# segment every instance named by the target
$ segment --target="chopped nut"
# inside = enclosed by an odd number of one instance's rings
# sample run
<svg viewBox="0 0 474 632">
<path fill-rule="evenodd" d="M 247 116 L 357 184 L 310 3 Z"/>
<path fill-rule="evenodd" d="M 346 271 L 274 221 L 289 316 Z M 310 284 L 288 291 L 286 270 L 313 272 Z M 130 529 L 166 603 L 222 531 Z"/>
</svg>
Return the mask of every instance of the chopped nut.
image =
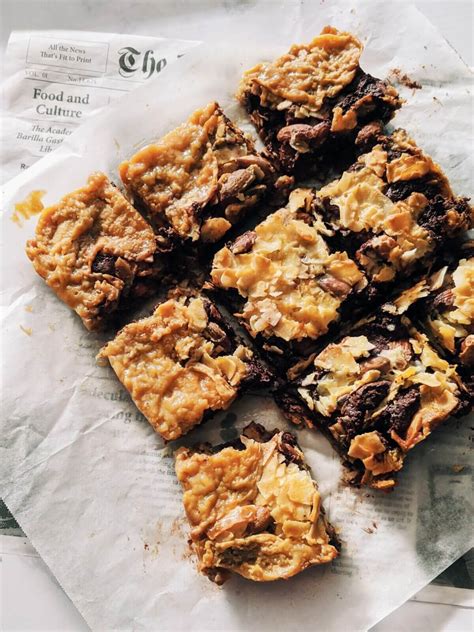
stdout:
<svg viewBox="0 0 474 632">
<path fill-rule="evenodd" d="M 234 255 L 243 254 L 250 251 L 256 240 L 258 235 L 253 231 L 247 231 L 241 235 L 235 240 L 230 249 Z"/>
</svg>

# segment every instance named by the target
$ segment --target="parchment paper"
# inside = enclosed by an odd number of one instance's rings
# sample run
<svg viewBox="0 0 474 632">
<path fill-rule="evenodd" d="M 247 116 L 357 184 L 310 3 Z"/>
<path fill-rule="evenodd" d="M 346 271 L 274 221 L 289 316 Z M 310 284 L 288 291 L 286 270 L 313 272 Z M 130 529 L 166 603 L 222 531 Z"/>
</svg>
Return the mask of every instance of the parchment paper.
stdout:
<svg viewBox="0 0 474 632">
<path fill-rule="evenodd" d="M 83 183 L 90 172 L 102 168 L 115 177 L 117 163 L 135 149 L 180 123 L 193 109 L 216 98 L 234 118 L 241 115 L 231 98 L 242 70 L 259 61 L 283 52 L 292 42 L 308 40 L 328 23 L 355 31 L 368 44 L 361 63 L 366 70 L 382 77 L 396 66 L 424 85 L 421 91 L 401 90 L 408 101 L 394 125 L 403 125 L 442 164 L 459 193 L 469 194 L 472 169 L 471 77 L 467 68 L 428 22 L 413 8 L 401 3 L 368 4 L 300 3 L 288 5 L 249 2 L 232 20 L 219 22 L 215 43 L 191 51 L 159 78 L 131 93 L 68 138 L 59 149 L 10 182 L 3 191 L 2 243 L 2 368 L 3 426 L 0 458 L 3 499 L 90 626 L 95 629 L 212 630 L 366 630 L 406 600 L 471 546 L 472 461 L 468 453 L 470 419 L 448 424 L 412 453 L 395 493 L 387 496 L 341 486 L 339 460 L 318 432 L 300 431 L 298 436 L 320 485 L 330 520 L 339 528 L 344 552 L 333 565 L 312 569 L 291 580 L 261 586 L 235 577 L 221 589 L 197 574 L 186 540 L 186 526 L 170 453 L 136 410 L 109 368 L 95 366 L 94 358 L 103 339 L 85 332 L 79 321 L 37 277 L 23 252 L 25 240 L 34 232 L 34 218 L 21 228 L 10 220 L 14 205 L 33 189 L 46 189 L 45 203 L 52 203 L 65 193 Z M 228 439 L 253 418 L 269 427 L 285 425 L 271 399 L 251 394 L 192 434 L 188 441 Z"/>
</svg>

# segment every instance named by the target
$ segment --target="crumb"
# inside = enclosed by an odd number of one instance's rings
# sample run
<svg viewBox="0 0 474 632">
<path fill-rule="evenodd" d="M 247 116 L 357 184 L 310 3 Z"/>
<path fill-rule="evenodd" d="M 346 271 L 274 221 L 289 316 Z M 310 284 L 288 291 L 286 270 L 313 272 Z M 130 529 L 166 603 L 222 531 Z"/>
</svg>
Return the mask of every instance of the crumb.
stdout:
<svg viewBox="0 0 474 632">
<path fill-rule="evenodd" d="M 29 327 L 25 327 L 22 325 L 20 325 L 20 328 L 26 335 L 31 336 L 33 332 L 33 330 Z"/>
<path fill-rule="evenodd" d="M 144 543 L 144 550 L 149 550 L 149 547 L 148 543 Z"/>
<path fill-rule="evenodd" d="M 434 101 L 435 101 L 441 105 L 443 105 L 441 101 L 435 96 L 432 97 Z"/>
<path fill-rule="evenodd" d="M 33 311 L 33 307 L 32 305 L 28 305 L 24 308 L 26 312 L 32 313 Z"/>
<path fill-rule="evenodd" d="M 376 529 L 377 529 L 377 524 L 374 520 L 372 523 L 373 528 Z"/>
<path fill-rule="evenodd" d="M 416 81 L 412 79 L 406 74 L 402 72 L 399 68 L 395 68 L 390 71 L 389 75 L 391 79 L 413 90 L 422 88 L 422 85 Z"/>
<path fill-rule="evenodd" d="M 366 527 L 368 528 L 362 528 L 362 530 L 369 534 L 373 534 L 374 533 L 374 529 L 370 527 Z"/>
<path fill-rule="evenodd" d="M 452 466 L 452 468 L 453 472 L 458 473 L 462 472 L 465 468 L 465 466 L 463 465 L 456 464 Z"/>
</svg>

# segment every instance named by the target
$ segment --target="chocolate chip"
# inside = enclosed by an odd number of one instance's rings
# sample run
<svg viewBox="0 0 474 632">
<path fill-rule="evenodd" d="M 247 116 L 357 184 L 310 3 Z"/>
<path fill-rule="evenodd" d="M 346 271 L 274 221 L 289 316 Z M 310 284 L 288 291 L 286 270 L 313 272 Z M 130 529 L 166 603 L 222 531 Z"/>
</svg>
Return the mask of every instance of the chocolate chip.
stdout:
<svg viewBox="0 0 474 632">
<path fill-rule="evenodd" d="M 370 149 L 374 145 L 378 142 L 378 140 L 382 133 L 382 123 L 378 121 L 374 121 L 361 128 L 357 135 L 355 142 L 357 146 L 362 148 L 366 151 Z"/>
<path fill-rule="evenodd" d="M 394 202 L 397 202 L 405 199 L 415 192 L 424 194 L 429 199 L 434 198 L 439 192 L 439 183 L 430 176 L 422 178 L 418 178 L 407 181 L 401 180 L 390 184 L 383 193 Z"/>
<path fill-rule="evenodd" d="M 400 391 L 392 401 L 388 403 L 378 420 L 378 425 L 389 430 L 394 430 L 399 436 L 403 437 L 420 405 L 420 396 L 419 387 L 415 385 Z"/>
<path fill-rule="evenodd" d="M 347 434 L 347 438 L 350 439 L 363 429 L 363 424 L 367 413 L 376 408 L 388 394 L 390 387 L 390 382 L 386 380 L 380 380 L 362 386 L 346 397 L 340 411 L 340 420 Z"/>
<path fill-rule="evenodd" d="M 96 273 L 112 275 L 112 277 L 115 273 L 115 262 L 116 258 L 112 255 L 102 252 L 98 252 L 92 264 L 91 268 L 92 272 Z"/>
</svg>

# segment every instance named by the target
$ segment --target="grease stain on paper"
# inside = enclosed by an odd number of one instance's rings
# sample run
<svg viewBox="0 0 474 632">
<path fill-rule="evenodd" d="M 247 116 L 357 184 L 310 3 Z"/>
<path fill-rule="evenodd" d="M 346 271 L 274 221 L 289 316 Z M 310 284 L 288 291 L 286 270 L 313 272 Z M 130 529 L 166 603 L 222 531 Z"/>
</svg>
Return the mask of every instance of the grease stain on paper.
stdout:
<svg viewBox="0 0 474 632">
<path fill-rule="evenodd" d="M 33 216 L 41 212 L 44 208 L 42 201 L 42 197 L 45 195 L 46 191 L 42 190 L 32 190 L 24 200 L 15 204 L 15 211 L 11 216 L 11 220 L 16 223 L 19 227 L 23 227 L 23 222 L 29 219 Z"/>
</svg>

